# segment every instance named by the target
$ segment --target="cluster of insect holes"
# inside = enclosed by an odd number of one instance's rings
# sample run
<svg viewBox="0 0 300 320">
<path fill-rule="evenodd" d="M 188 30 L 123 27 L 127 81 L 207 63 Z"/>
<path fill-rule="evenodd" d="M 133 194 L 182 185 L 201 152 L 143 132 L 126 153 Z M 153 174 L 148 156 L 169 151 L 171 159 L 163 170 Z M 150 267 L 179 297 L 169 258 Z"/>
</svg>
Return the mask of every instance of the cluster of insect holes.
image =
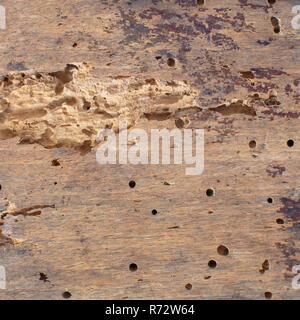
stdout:
<svg viewBox="0 0 300 320">
<path fill-rule="evenodd" d="M 252 149 L 255 149 L 256 147 L 256 142 L 255 140 L 251 140 L 249 143 L 249 147 Z M 295 143 L 294 144 L 294 140 L 290 139 L 286 143 L 288 147 L 291 148 L 293 147 Z M 284 224 L 284 220 L 281 218 L 277 218 L 276 221 L 277 224 Z M 274 198 L 269 197 L 268 199 L 267 197 L 267 202 L 270 204 L 272 204 L 274 200 L 272 199 Z M 271 295 L 267 295 L 266 298 L 267 298 Z"/>
<path fill-rule="evenodd" d="M 255 149 L 256 147 L 256 142 L 255 140 L 251 140 L 249 143 L 249 147 L 252 149 Z M 290 149 L 291 148 L 294 146 L 294 140 L 290 139 L 287 141 L 287 145 Z M 277 218 L 276 221 L 277 224 L 284 224 L 284 220 L 280 218 Z M 267 202 L 270 204 L 274 203 L 273 202 L 273 198 L 269 197 L 268 199 L 267 197 Z"/>
<path fill-rule="evenodd" d="M 226 256 L 229 254 L 229 250 L 226 246 L 222 245 L 219 245 L 217 249 L 218 254 L 223 255 L 221 256 Z M 139 269 L 138 268 L 137 264 L 133 263 L 132 262 L 129 266 L 129 270 L 133 272 L 137 271 Z M 208 267 L 213 269 L 217 267 L 217 262 L 214 260 L 210 260 L 208 263 Z M 209 198 L 210 197 L 214 196 L 215 193 L 213 189 L 210 188 L 206 190 L 206 194 Z M 136 184 L 137 183 L 133 180 L 132 179 L 129 183 L 129 187 L 131 188 L 135 188 Z M 188 283 L 184 286 L 187 290 L 191 290 L 192 288 L 192 284 Z M 157 215 L 158 213 L 159 212 L 155 209 L 154 209 L 151 211 L 152 215 Z M 211 278 L 211 276 L 206 276 L 205 279 L 207 279 Z"/>
<path fill-rule="evenodd" d="M 291 148 L 295 145 L 294 140 L 290 139 L 286 142 L 286 143 L 289 148 Z M 251 140 L 249 143 L 249 146 L 251 149 L 255 149 L 256 147 L 256 142 L 255 140 Z M 272 293 L 268 291 L 267 290 L 264 294 L 264 295 L 266 299 L 271 299 L 272 297 Z M 284 224 L 284 220 L 281 218 L 277 218 L 276 221 L 277 224 Z M 270 204 L 274 203 L 273 202 L 273 198 L 269 197 L 268 199 L 267 197 L 267 202 Z M 277 1 L 275 0 L 270 0 L 268 2 L 271 4 L 273 4 Z"/>
<path fill-rule="evenodd" d="M 229 250 L 226 246 L 222 245 L 219 245 L 217 249 L 218 254 L 223 256 L 227 256 L 229 254 Z M 217 267 L 217 262 L 214 260 L 209 260 L 208 265 L 209 268 L 213 269 Z M 214 189 L 210 188 L 206 190 L 206 196 L 211 197 L 215 195 L 215 193 Z M 137 271 L 138 267 L 136 263 L 131 263 L 129 266 L 129 270 L 133 272 Z M 256 148 L 256 141 L 252 139 L 249 143 L 249 147 L 252 149 Z M 129 183 L 129 187 L 131 188 L 135 188 L 136 184 L 137 183 L 133 180 L 132 179 Z M 272 297 L 272 293 L 267 291 L 264 295 L 266 299 L 271 299 Z M 287 141 L 287 146 L 291 148 L 292 147 L 294 146 L 294 141 L 290 139 L 290 140 Z M 186 290 L 191 290 L 192 288 L 192 284 L 188 282 L 185 286 Z M 279 224 L 284 224 L 284 223 L 283 219 L 279 218 L 275 221 Z M 158 213 L 157 209 L 153 209 L 152 212 L 153 215 L 157 215 Z M 268 203 L 273 203 L 273 199 L 269 197 L 267 200 Z M 211 276 L 205 276 L 204 279 L 207 279 L 206 280 L 211 278 Z M 213 211 L 209 211 L 210 214 Z"/>
<path fill-rule="evenodd" d="M 226 246 L 222 245 L 220 245 L 217 249 L 218 254 L 223 255 L 221 256 L 226 256 L 229 254 L 229 250 Z M 129 271 L 134 272 L 138 270 L 138 267 L 136 263 L 131 263 L 129 266 Z M 211 197 L 215 195 L 215 193 L 214 189 L 210 188 L 209 187 L 206 191 L 206 196 Z M 209 268 L 213 269 L 217 267 L 217 262 L 214 260 L 209 260 L 208 265 Z M 62 293 L 63 298 L 67 299 L 71 297 L 73 295 L 68 291 L 66 291 Z M 249 143 L 249 147 L 252 149 L 256 148 L 257 144 L 255 140 L 251 140 Z M 291 138 L 287 141 L 287 145 L 290 149 L 294 146 L 294 142 Z M 136 183 L 133 179 L 129 183 L 129 187 L 133 189 L 134 188 L 136 187 Z M 58 159 L 54 159 L 52 162 L 52 166 L 60 166 Z M 265 292 L 265 298 L 267 299 L 271 299 L 272 297 L 272 293 L 270 292 Z M 284 224 L 284 220 L 280 218 L 277 218 L 276 221 L 277 224 Z M 191 290 L 193 285 L 189 283 L 185 285 L 186 290 Z M 273 198 L 270 197 L 266 199 L 268 203 L 271 204 L 273 203 Z M 151 213 L 153 214 L 151 215 L 157 215 L 158 213 L 157 209 L 152 209 Z M 211 278 L 211 276 L 205 276 L 204 279 L 207 279 L 206 280 Z M 214 213 L 211 211 L 209 211 L 209 213 Z M 2 188 L 0 184 L 0 191 L 1 189 Z M 56 182 L 53 184 L 57 184 Z"/>
</svg>

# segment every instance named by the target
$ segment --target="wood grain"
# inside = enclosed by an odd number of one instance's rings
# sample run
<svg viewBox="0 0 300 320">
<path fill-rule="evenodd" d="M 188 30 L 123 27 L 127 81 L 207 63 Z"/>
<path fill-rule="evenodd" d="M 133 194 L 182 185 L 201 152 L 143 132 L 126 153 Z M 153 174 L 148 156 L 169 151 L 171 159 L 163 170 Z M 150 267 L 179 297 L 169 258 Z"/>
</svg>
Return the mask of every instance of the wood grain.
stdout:
<svg viewBox="0 0 300 320">
<path fill-rule="evenodd" d="M 7 12 L 7 30 L 0 30 L 1 73 L 4 77 L 12 71 L 34 70 L 38 72 L 54 72 L 63 69 L 67 63 L 88 61 L 94 67 L 93 76 L 98 79 L 121 76 L 153 78 L 162 80 L 185 81 L 198 91 L 201 111 L 191 109 L 185 116 L 190 120 L 189 127 L 205 129 L 205 170 L 201 176 L 187 176 L 182 165 L 99 165 L 96 160 L 96 147 L 84 156 L 74 149 L 62 148 L 47 149 L 37 144 L 18 144 L 18 138 L 0 140 L 1 212 L 11 205 L 13 214 L 4 215 L 1 227 L 0 265 L 6 266 L 7 288 L 0 291 L 0 299 L 64 299 L 63 292 L 71 292 L 71 299 L 265 299 L 265 292 L 272 292 L 272 299 L 300 299 L 300 291 L 292 288 L 292 266 L 300 264 L 299 229 L 300 216 L 299 159 L 299 96 L 300 74 L 299 36 L 291 25 L 293 1 L 277 1 L 272 6 L 265 0 L 207 1 L 201 6 L 194 0 L 104 1 L 82 0 L 66 1 L 61 0 L 29 1 L 1 1 Z M 175 119 L 149 120 L 140 118 L 135 127 L 149 131 L 153 128 L 175 128 Z M 280 33 L 273 32 L 272 16 L 280 19 Z M 221 255 L 217 250 L 220 245 L 227 246 L 229 255 Z M 246 112 L 241 101 L 251 101 Z M 212 197 L 205 195 L 208 188 L 215 190 Z M 209 268 L 209 260 L 216 261 L 217 267 Z M 130 271 L 129 267 L 134 262 L 137 266 L 137 271 Z M 257 141 L 254 149 L 249 146 L 251 140 Z M 137 182 L 133 189 L 128 184 L 130 180 Z M 292 148 L 287 145 L 288 139 L 294 141 Z"/>
</svg>

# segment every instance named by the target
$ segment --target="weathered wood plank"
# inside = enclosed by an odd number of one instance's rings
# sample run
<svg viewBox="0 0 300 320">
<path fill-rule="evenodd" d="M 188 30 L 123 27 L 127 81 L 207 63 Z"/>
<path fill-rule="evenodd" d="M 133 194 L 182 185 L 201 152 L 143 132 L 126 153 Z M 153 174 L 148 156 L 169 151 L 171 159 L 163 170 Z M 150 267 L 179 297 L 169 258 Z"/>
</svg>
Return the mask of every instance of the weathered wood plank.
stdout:
<svg viewBox="0 0 300 320">
<path fill-rule="evenodd" d="M 293 1 L 277 1 L 272 6 L 265 0 L 207 1 L 200 7 L 196 1 L 60 1 L 33 1 L 29 3 L 21 1 L 1 1 L 7 12 L 7 30 L 0 30 L 2 88 L 14 77 L 30 76 L 33 72 L 45 73 L 63 70 L 67 63 L 87 61 L 92 67 L 93 81 L 112 81 L 113 77 L 128 76 L 132 79 L 152 79 L 179 82 L 184 80 L 195 96 L 197 107 L 179 111 L 177 103 L 171 115 L 162 121 L 138 117 L 132 109 L 128 115 L 134 117 L 133 126 L 150 132 L 151 128 L 176 128 L 175 120 L 181 117 L 189 120 L 188 128 L 205 128 L 205 170 L 201 176 L 187 176 L 182 165 L 99 165 L 96 160 L 96 147 L 91 143 L 91 151 L 81 155 L 76 144 L 48 145 L 37 138 L 32 145 L 18 143 L 24 136 L 24 128 L 30 123 L 33 127 L 31 133 L 43 133 L 41 127 L 31 124 L 38 119 L 35 115 L 24 120 L 16 111 L 6 113 L 1 128 L 12 130 L 12 138 L 0 141 L 1 154 L 0 161 L 2 231 L 0 239 L 0 264 L 7 268 L 7 289 L 0 291 L 0 299 L 60 299 L 65 291 L 71 292 L 73 299 L 232 299 L 265 299 L 265 292 L 272 292 L 272 299 L 299 299 L 300 291 L 292 288 L 292 266 L 300 264 L 299 247 L 299 91 L 299 34 L 291 27 Z M 12 94 L 2 89 L 1 112 L 7 107 L 2 99 L 8 99 L 14 111 L 23 104 L 20 90 Z M 87 125 L 96 119 L 91 110 L 78 111 L 78 123 Z M 87 77 L 80 82 L 70 81 L 65 88 L 78 88 L 74 95 L 78 99 L 83 96 L 79 89 L 87 85 Z M 280 20 L 280 32 L 275 34 L 271 21 L 273 15 Z M 217 249 L 221 244 L 230 250 L 227 256 L 220 255 Z M 143 111 L 154 112 L 156 105 L 152 100 Z M 25 110 L 38 104 L 29 100 L 23 106 Z M 215 195 L 209 198 L 205 191 L 210 188 L 214 189 Z M 217 261 L 216 269 L 208 267 L 209 260 Z M 128 270 L 133 262 L 139 267 L 135 272 Z M 49 120 L 49 111 L 46 116 L 56 133 L 58 128 Z M 254 149 L 249 146 L 251 140 L 257 141 Z M 137 182 L 133 189 L 128 184 L 130 180 Z M 287 145 L 288 139 L 294 141 L 292 148 Z M 100 123 L 90 125 L 97 131 Z M 188 283 L 192 284 L 191 290 L 185 289 Z M 60 165 L 51 165 L 56 158 Z M 75 134 L 67 138 L 76 141 Z M 55 77 L 48 76 L 52 85 Z M 126 83 L 126 77 L 118 81 Z"/>
</svg>

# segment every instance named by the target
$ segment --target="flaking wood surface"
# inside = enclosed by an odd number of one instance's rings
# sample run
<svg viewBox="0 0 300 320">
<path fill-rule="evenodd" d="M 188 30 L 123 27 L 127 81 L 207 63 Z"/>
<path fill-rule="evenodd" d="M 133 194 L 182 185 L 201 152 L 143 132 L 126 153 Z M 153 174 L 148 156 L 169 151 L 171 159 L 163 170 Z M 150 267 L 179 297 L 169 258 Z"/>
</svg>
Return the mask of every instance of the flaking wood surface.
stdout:
<svg viewBox="0 0 300 320">
<path fill-rule="evenodd" d="M 86 61 L 95 68 L 91 71 L 94 79 L 125 79 L 129 77 L 186 83 L 197 95 L 196 104 L 184 110 L 173 110 L 169 117 L 152 112 L 156 104 L 149 105 L 150 117 L 145 109 L 142 117 L 135 117 L 132 126 L 138 128 L 175 128 L 175 119 L 184 118 L 186 128 L 205 128 L 205 169 L 201 176 L 185 176 L 185 165 L 99 165 L 96 160 L 96 147 L 91 143 L 82 150 L 75 144 L 46 144 L 39 138 L 26 140 L 21 129 L 31 121 L 30 117 L 17 129 L 12 125 L 21 119 L 13 112 L 5 115 L 0 144 L 1 213 L 0 264 L 6 266 L 7 288 L 0 291 L 0 299 L 63 299 L 63 292 L 70 292 L 73 299 L 265 299 L 265 292 L 272 292 L 272 299 L 300 299 L 300 291 L 292 288 L 292 267 L 300 263 L 300 239 L 299 138 L 300 68 L 299 37 L 291 25 L 293 1 L 276 1 L 272 6 L 265 0 L 206 1 L 203 6 L 192 0 L 170 1 L 78 1 L 1 1 L 7 12 L 7 30 L 0 30 L 1 52 L 0 70 L 2 75 L 1 86 L 15 85 L 11 79 L 34 72 L 47 73 L 63 70 L 67 63 Z M 1 113 L 5 108 L 5 103 L 12 102 L 12 108 L 20 108 L 4 89 L 1 98 Z M 280 20 L 280 33 L 275 33 L 271 20 L 273 16 Z M 230 250 L 227 255 L 221 255 L 217 249 L 221 244 Z M 215 196 L 208 197 L 205 191 L 211 187 Z M 208 266 L 210 259 L 218 263 L 214 269 Z M 128 269 L 133 262 L 139 268 L 133 272 Z M 250 140 L 257 141 L 254 149 L 249 146 Z M 92 110 L 81 110 L 93 118 Z M 133 189 L 128 184 L 130 180 L 137 182 Z M 294 141 L 292 148 L 287 145 L 288 139 Z M 30 100 L 22 107 L 30 108 Z M 33 126 L 34 133 L 42 128 Z M 13 97 L 21 98 L 19 91 Z M 83 124 L 89 124 L 85 115 Z"/>
</svg>

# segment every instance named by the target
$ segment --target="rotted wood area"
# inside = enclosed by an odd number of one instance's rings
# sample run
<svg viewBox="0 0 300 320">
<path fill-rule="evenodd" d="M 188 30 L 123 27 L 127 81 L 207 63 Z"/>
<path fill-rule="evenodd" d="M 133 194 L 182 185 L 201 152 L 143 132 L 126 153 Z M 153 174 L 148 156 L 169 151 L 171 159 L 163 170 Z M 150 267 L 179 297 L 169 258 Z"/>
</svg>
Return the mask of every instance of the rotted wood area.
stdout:
<svg viewBox="0 0 300 320">
<path fill-rule="evenodd" d="M 292 25 L 294 1 L 256 0 L 220 1 L 177 0 L 127 1 L 61 0 L 24 2 L 12 0 L 0 3 L 6 10 L 6 30 L 0 30 L 1 73 L 0 90 L 0 264 L 6 268 L 6 290 L 0 290 L 0 299 L 300 299 L 300 291 L 292 288 L 293 266 L 300 265 L 299 229 L 300 217 L 299 159 L 300 49 L 299 35 Z M 205 169 L 199 177 L 185 175 L 185 165 L 99 165 L 96 160 L 98 130 L 106 126 L 116 131 L 117 121 L 126 119 L 130 128 L 140 128 L 149 132 L 154 128 L 205 129 Z"/>
</svg>

